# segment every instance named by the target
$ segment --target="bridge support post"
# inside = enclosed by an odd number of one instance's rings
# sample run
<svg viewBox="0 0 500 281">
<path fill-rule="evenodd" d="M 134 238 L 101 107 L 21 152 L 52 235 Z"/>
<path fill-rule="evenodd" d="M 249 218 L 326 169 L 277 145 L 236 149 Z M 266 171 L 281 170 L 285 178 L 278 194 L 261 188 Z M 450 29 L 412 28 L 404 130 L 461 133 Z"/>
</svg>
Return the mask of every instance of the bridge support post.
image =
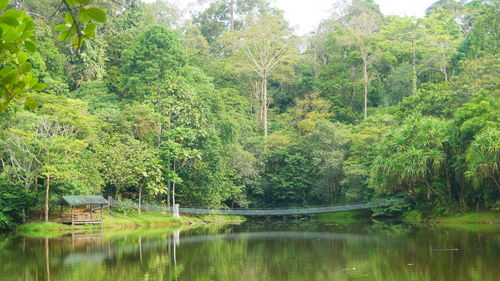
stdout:
<svg viewBox="0 0 500 281">
<path fill-rule="evenodd" d="M 179 210 L 179 204 L 175 204 L 172 211 L 174 219 L 175 218 L 180 219 Z"/>
</svg>

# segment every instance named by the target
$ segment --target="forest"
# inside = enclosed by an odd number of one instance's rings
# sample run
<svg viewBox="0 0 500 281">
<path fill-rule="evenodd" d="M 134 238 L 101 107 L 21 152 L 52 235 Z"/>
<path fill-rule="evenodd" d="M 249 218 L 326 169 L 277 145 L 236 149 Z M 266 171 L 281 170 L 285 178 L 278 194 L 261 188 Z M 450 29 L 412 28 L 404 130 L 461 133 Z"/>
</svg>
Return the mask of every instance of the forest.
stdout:
<svg viewBox="0 0 500 281">
<path fill-rule="evenodd" d="M 29 220 L 47 220 L 61 195 L 103 195 L 163 205 L 179 204 L 186 207 L 232 208 L 319 206 L 404 195 L 412 201 L 408 205 L 374 210 L 375 216 L 396 216 L 408 210 L 416 210 L 425 216 L 454 214 L 479 209 L 500 209 L 500 28 L 500 0 L 440 0 L 429 6 L 423 18 L 383 15 L 374 0 L 332 1 L 333 11 L 312 33 L 298 37 L 282 12 L 266 0 L 209 0 L 195 13 L 188 13 L 167 1 L 113 0 L 0 0 L 0 229 L 8 229 Z"/>
</svg>

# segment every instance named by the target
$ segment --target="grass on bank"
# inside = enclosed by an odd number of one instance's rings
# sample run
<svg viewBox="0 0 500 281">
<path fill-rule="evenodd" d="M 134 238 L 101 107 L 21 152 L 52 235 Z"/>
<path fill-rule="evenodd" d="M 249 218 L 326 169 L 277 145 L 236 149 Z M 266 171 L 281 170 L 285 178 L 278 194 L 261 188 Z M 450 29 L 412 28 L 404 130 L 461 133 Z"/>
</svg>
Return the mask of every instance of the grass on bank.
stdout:
<svg viewBox="0 0 500 281">
<path fill-rule="evenodd" d="M 478 223 L 474 223 L 452 224 L 445 224 L 441 223 L 439 224 L 434 224 L 434 226 L 441 228 L 447 228 L 457 230 L 463 230 L 468 232 L 483 233 L 499 233 L 500 229 L 500 224 L 494 224 Z"/>
<path fill-rule="evenodd" d="M 500 230 L 500 212 L 490 211 L 479 211 L 475 212 L 466 213 L 454 216 L 442 217 L 436 217 L 430 221 L 442 227 L 464 230 L 470 232 L 487 233 L 485 232 L 498 233 Z"/>
<path fill-rule="evenodd" d="M 472 212 L 449 217 L 438 217 L 432 220 L 435 222 L 446 224 L 500 224 L 500 212 L 488 211 L 481 211 L 477 212 Z"/>
<path fill-rule="evenodd" d="M 191 220 L 188 218 L 177 219 L 173 217 L 169 213 L 153 212 L 142 212 L 141 214 L 137 213 L 122 214 L 118 213 L 114 216 L 108 215 L 110 214 L 105 214 L 103 222 L 103 227 L 108 228 L 115 228 L 147 226 L 164 225 L 174 226 L 177 225 L 182 225 L 186 220 L 188 224 Z"/>
<path fill-rule="evenodd" d="M 405 212 L 402 217 L 404 221 L 412 223 L 418 223 L 423 222 L 436 223 L 450 225 L 480 224 L 500 224 L 500 212 L 492 211 L 480 211 L 464 213 L 453 216 L 445 216 L 427 217 L 423 216 L 420 212 L 416 210 Z"/>
<path fill-rule="evenodd" d="M 214 215 L 192 216 L 183 216 L 179 219 L 172 217 L 170 213 L 152 212 L 142 212 L 141 214 L 137 213 L 127 214 L 117 214 L 114 216 L 106 215 L 103 223 L 103 227 L 108 228 L 133 227 L 146 226 L 178 226 L 186 224 L 215 223 L 216 222 L 243 221 L 243 217 L 231 216 L 218 216 Z"/>
<path fill-rule="evenodd" d="M 131 212 L 124 214 L 117 213 L 113 216 L 106 211 L 104 214 L 103 224 L 73 225 L 69 225 L 53 222 L 46 223 L 42 222 L 29 223 L 22 225 L 18 228 L 18 232 L 30 236 L 50 236 L 56 233 L 59 235 L 63 232 L 70 232 L 74 230 L 88 230 L 101 228 L 110 229 L 120 229 L 144 227 L 154 227 L 158 226 L 173 227 L 185 225 L 209 223 L 238 222 L 244 221 L 242 217 L 232 216 L 219 216 L 211 215 L 195 217 L 196 216 L 183 216 L 179 219 L 174 218 L 170 213 L 156 212 L 143 212 L 140 214 L 136 212 Z"/>
<path fill-rule="evenodd" d="M 404 213 L 401 218 L 408 223 L 434 223 L 452 226 L 454 225 L 461 226 L 469 225 L 468 228 L 474 228 L 473 225 L 482 225 L 491 224 L 493 228 L 499 227 L 495 225 L 500 225 L 500 212 L 496 211 L 480 211 L 464 213 L 454 216 L 442 216 L 426 218 L 417 210 L 412 210 Z M 345 224 L 354 223 L 369 219 L 371 218 L 371 212 L 367 210 L 361 210 L 359 211 L 354 211 L 318 214 L 314 216 L 315 220 L 321 222 L 332 222 Z"/>
<path fill-rule="evenodd" d="M 33 232 L 31 233 L 40 232 L 45 232 L 65 230 L 69 230 L 72 228 L 70 225 L 66 225 L 58 223 L 52 222 L 44 223 L 46 222 L 36 222 L 34 223 L 30 223 L 21 225 L 18 229 L 19 231 L 26 232 Z"/>
</svg>

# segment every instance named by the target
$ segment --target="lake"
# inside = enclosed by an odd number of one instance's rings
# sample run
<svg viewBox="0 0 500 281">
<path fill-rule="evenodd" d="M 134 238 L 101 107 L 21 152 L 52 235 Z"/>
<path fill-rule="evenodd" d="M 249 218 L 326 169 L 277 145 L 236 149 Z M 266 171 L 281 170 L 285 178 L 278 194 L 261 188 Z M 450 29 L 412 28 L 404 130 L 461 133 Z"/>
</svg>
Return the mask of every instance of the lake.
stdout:
<svg viewBox="0 0 500 281">
<path fill-rule="evenodd" d="M 399 281 L 422 280 L 456 281 L 467 280 L 500 281 L 500 230 L 498 226 L 474 227 L 468 230 L 439 227 L 425 227 L 374 221 L 352 224 L 320 223 L 308 220 L 294 221 L 256 221 L 235 225 L 188 227 L 181 229 L 144 229 L 121 231 L 111 230 L 89 233 L 69 233 L 63 236 L 48 238 L 31 238 L 10 234 L 0 235 L 0 280 L 79 280 L 183 280 L 204 281 L 267 280 L 271 281 L 312 280 L 364 280 Z"/>
</svg>

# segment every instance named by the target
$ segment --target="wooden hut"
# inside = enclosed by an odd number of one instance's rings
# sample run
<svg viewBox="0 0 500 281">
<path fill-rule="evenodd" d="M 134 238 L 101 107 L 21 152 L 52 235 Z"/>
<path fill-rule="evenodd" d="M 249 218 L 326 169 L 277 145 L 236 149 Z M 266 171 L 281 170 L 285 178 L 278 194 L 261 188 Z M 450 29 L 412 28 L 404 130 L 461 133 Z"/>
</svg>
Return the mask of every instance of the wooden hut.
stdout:
<svg viewBox="0 0 500 281">
<path fill-rule="evenodd" d="M 107 200 L 102 196 L 62 196 L 58 203 L 61 207 L 60 215 L 62 223 L 71 224 L 71 225 L 80 224 L 93 224 L 102 223 L 103 217 L 103 207 L 109 204 Z M 70 206 L 70 213 L 64 213 L 64 206 Z"/>
</svg>

